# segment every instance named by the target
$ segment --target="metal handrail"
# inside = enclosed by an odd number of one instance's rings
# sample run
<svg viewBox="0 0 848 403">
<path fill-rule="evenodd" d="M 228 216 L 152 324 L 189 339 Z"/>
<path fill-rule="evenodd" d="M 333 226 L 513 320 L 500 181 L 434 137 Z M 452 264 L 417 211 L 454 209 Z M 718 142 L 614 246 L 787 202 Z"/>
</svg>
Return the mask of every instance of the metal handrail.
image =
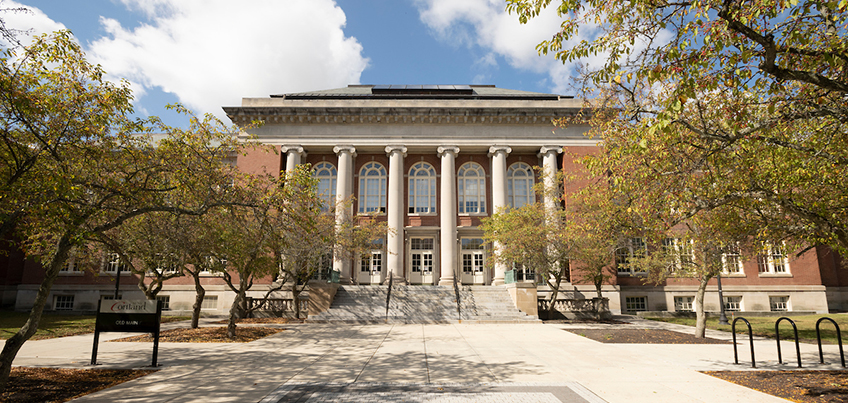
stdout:
<svg viewBox="0 0 848 403">
<path fill-rule="evenodd" d="M 845 359 L 840 329 L 837 323 L 832 319 L 828 317 L 821 317 L 816 323 L 816 329 L 818 348 L 819 349 L 820 363 L 824 365 L 823 353 L 821 341 L 820 328 L 820 323 L 825 320 L 829 321 L 835 326 L 839 348 L 842 367 L 846 367 Z"/>
<path fill-rule="evenodd" d="M 737 352 L 736 334 L 735 329 L 736 322 L 740 320 L 744 321 L 748 328 L 749 337 L 751 350 L 752 368 L 756 368 L 754 350 L 753 336 L 752 329 L 750 322 L 746 319 L 742 317 L 737 317 L 732 323 L 732 332 L 734 351 L 734 355 L 735 363 L 739 364 Z"/>
<path fill-rule="evenodd" d="M 393 280 L 393 276 L 391 272 L 389 275 L 389 280 L 387 293 L 386 306 L 386 315 L 385 320 L 387 324 L 388 322 L 388 318 L 390 306 L 390 300 L 392 288 Z"/>
<path fill-rule="evenodd" d="M 793 326 L 795 339 L 796 351 L 798 364 L 798 368 L 802 368 L 801 359 L 799 341 L 797 326 L 793 320 L 787 317 L 780 317 L 775 323 L 775 335 L 777 344 L 778 360 L 782 365 L 781 347 L 780 345 L 779 324 L 781 321 L 786 320 Z"/>
</svg>

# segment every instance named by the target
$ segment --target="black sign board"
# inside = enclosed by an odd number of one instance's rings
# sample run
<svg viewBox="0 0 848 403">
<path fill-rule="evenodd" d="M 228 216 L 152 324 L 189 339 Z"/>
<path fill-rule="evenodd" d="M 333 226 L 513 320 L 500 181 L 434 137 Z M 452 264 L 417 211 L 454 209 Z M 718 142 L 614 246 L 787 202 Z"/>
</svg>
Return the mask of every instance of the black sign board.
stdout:
<svg viewBox="0 0 848 403">
<path fill-rule="evenodd" d="M 109 300 L 101 299 L 99 303 L 95 326 L 94 343 L 92 352 L 91 365 L 96 365 L 96 359 L 100 332 L 140 332 L 153 334 L 154 342 L 152 360 L 152 366 L 157 366 L 158 345 L 159 339 L 161 316 L 161 302 L 149 300 Z"/>
</svg>

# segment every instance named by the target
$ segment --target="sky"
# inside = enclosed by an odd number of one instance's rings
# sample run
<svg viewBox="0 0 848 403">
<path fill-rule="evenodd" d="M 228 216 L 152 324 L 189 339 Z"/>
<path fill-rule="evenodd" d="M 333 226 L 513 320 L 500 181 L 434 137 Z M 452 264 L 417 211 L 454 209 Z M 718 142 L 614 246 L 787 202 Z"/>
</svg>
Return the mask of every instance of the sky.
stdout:
<svg viewBox="0 0 848 403">
<path fill-rule="evenodd" d="M 158 115 L 168 124 L 185 127 L 189 120 L 163 108 L 178 101 L 197 113 L 211 113 L 229 123 L 220 107 L 241 105 L 241 98 L 344 87 L 350 84 L 490 84 L 503 88 L 569 95 L 572 66 L 563 64 L 550 55 L 538 56 L 534 46 L 554 33 L 562 22 L 552 9 L 523 26 L 515 15 L 506 14 L 504 0 L 171 0 L 0 0 L 0 9 L 23 6 L 31 9 L 31 13 L 4 13 L 1 17 L 9 28 L 26 29 L 35 34 L 70 28 L 91 61 L 102 65 L 110 80 L 127 80 L 134 92 L 136 113 L 140 116 Z"/>
</svg>

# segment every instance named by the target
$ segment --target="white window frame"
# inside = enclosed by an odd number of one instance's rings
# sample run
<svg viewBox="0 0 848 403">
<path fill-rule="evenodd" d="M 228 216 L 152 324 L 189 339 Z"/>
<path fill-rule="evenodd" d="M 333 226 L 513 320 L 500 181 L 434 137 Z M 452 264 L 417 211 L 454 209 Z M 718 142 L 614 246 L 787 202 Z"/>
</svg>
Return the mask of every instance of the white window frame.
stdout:
<svg viewBox="0 0 848 403">
<path fill-rule="evenodd" d="M 739 249 L 738 244 L 725 249 L 722 255 L 722 275 L 730 277 L 736 276 L 745 277 L 743 260 Z"/>
<path fill-rule="evenodd" d="M 509 167 L 507 171 L 507 201 L 510 208 L 520 208 L 527 204 L 531 204 L 535 202 L 535 193 L 533 189 L 535 181 L 535 175 L 533 169 L 529 164 L 522 162 L 517 162 Z M 516 195 L 516 189 L 526 193 L 522 195 Z M 526 198 L 524 202 L 519 202 L 517 198 Z"/>
<path fill-rule="evenodd" d="M 756 258 L 758 269 L 758 274 L 761 276 L 791 276 L 788 256 L 784 251 L 786 246 L 782 244 L 777 247 L 771 244 L 766 244 L 763 248 L 762 252 L 756 256 Z"/>
<path fill-rule="evenodd" d="M 202 302 L 201 310 L 218 310 L 218 295 L 205 295 Z"/>
<path fill-rule="evenodd" d="M 436 172 L 434 167 L 426 162 L 422 161 L 414 164 L 410 169 L 408 176 L 408 213 L 411 215 L 433 215 L 437 213 L 436 186 Z"/>
<path fill-rule="evenodd" d="M 625 296 L 625 303 L 624 307 L 626 312 L 633 312 L 648 311 L 648 301 L 647 296 Z M 641 309 L 632 309 L 638 305 L 641 306 Z"/>
<path fill-rule="evenodd" d="M 787 295 L 781 295 L 779 296 L 769 296 L 770 311 L 775 312 L 782 312 L 791 310 L 790 301 L 790 297 Z"/>
<path fill-rule="evenodd" d="M 385 167 L 381 164 L 374 161 L 370 161 L 362 166 L 359 175 L 359 185 L 358 210 L 359 214 L 377 214 L 386 212 L 387 192 L 387 172 Z M 378 189 L 373 189 L 374 185 Z M 371 188 L 368 187 L 371 183 Z M 374 192 L 368 190 L 370 189 Z"/>
<path fill-rule="evenodd" d="M 101 272 L 107 274 L 115 275 L 118 271 L 117 269 L 120 264 L 121 267 L 121 275 L 123 276 L 132 274 L 128 264 L 122 262 L 122 259 L 120 254 L 116 252 L 107 252 L 104 256 L 103 264 L 101 268 Z"/>
<path fill-rule="evenodd" d="M 742 311 L 742 296 L 723 296 L 724 299 L 725 311 L 733 312 L 737 312 Z"/>
<path fill-rule="evenodd" d="M 58 310 L 65 311 L 74 310 L 75 299 L 75 295 L 54 295 L 54 302 L 53 309 Z"/>
<path fill-rule="evenodd" d="M 63 266 L 58 275 L 65 276 L 80 276 L 84 274 L 80 269 L 78 264 L 77 259 L 76 249 L 74 248 L 71 252 L 69 257 L 66 262 Z"/>
<path fill-rule="evenodd" d="M 319 198 L 324 202 L 323 210 L 328 211 L 334 209 L 336 202 L 336 192 L 337 188 L 338 172 L 336 168 L 332 163 L 325 161 L 320 161 L 313 169 L 313 177 L 318 180 L 317 190 Z"/>
<path fill-rule="evenodd" d="M 646 271 L 634 271 L 630 263 L 630 260 L 636 257 L 643 257 L 647 256 L 647 246 L 643 238 L 639 237 L 626 239 L 626 244 L 615 251 L 615 262 L 618 275 L 644 275 Z"/>
<path fill-rule="evenodd" d="M 461 264 L 463 272 L 469 274 L 479 274 L 484 272 L 486 259 L 485 242 L 482 238 L 467 237 L 463 237 L 460 242 L 460 246 L 462 259 Z M 466 265 L 466 258 L 469 258 L 468 265 Z"/>
<path fill-rule="evenodd" d="M 157 295 L 156 298 L 157 301 L 162 301 L 162 310 L 164 311 L 171 310 L 170 307 L 170 295 Z"/>
<path fill-rule="evenodd" d="M 695 302 L 693 296 L 674 296 L 673 299 L 676 312 L 694 312 L 694 308 Z"/>
<path fill-rule="evenodd" d="M 486 197 L 487 193 L 486 182 L 486 175 L 485 171 L 481 165 L 475 162 L 469 162 L 462 165 L 458 171 L 457 175 L 458 205 L 458 211 L 460 215 L 485 215 L 487 211 L 486 208 Z"/>
<path fill-rule="evenodd" d="M 694 248 L 694 242 L 691 240 L 686 240 L 681 238 L 669 237 L 662 240 L 662 246 L 665 253 L 672 258 L 671 265 L 671 271 L 674 272 L 687 271 L 691 269 L 695 261 Z"/>
</svg>

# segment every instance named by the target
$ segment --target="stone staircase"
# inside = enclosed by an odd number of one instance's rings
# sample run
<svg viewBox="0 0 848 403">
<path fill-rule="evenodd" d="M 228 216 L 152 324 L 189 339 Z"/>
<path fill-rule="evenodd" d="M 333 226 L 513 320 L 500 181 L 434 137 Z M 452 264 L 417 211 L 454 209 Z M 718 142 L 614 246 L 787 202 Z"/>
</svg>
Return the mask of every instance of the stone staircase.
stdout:
<svg viewBox="0 0 848 403">
<path fill-rule="evenodd" d="M 457 311 L 456 294 L 452 286 L 419 286 L 397 285 L 392 287 L 391 298 L 388 313 L 386 311 L 387 286 L 372 285 L 360 286 L 345 285 L 340 287 L 329 310 L 309 318 L 307 322 L 318 323 L 355 323 L 359 324 L 394 323 L 407 323 L 411 324 L 430 323 L 530 323 L 540 321 L 521 312 L 514 305 L 505 288 L 482 286 L 476 287 L 460 286 L 460 315 Z"/>
</svg>

